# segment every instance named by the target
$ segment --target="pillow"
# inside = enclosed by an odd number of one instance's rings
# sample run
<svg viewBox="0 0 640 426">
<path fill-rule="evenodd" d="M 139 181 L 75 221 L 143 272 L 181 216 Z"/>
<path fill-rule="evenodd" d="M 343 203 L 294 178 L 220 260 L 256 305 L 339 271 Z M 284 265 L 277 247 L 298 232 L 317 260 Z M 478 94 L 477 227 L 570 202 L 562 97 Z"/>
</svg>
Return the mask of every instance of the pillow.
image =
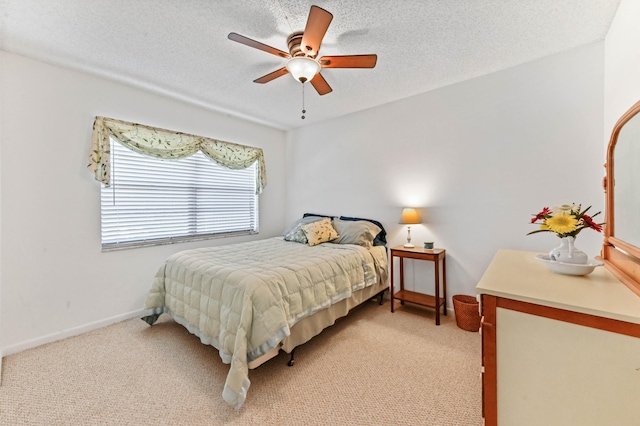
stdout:
<svg viewBox="0 0 640 426">
<path fill-rule="evenodd" d="M 312 246 L 338 238 L 339 236 L 331 223 L 331 219 L 325 217 L 324 219 L 303 225 L 302 228 L 307 238 L 309 246 Z"/>
<path fill-rule="evenodd" d="M 375 246 L 386 246 L 387 243 L 386 238 L 386 232 L 384 228 L 381 223 L 375 220 L 360 218 L 340 216 L 339 220 L 348 221 L 367 221 L 372 223 L 379 227 L 381 230 L 374 239 L 373 244 Z"/>
<path fill-rule="evenodd" d="M 283 234 L 284 240 L 289 241 L 305 244 L 308 242 L 307 238 L 302 228 L 303 225 L 317 221 L 322 220 L 324 217 L 314 216 L 306 216 L 294 222 L 290 227 L 285 230 Z"/>
<path fill-rule="evenodd" d="M 335 218 L 333 221 L 333 225 L 339 235 L 337 239 L 332 241 L 333 243 L 344 244 L 353 244 L 362 246 L 366 248 L 372 248 L 375 237 L 380 233 L 381 228 L 371 222 L 363 220 L 353 221 L 348 221 Z"/>
</svg>

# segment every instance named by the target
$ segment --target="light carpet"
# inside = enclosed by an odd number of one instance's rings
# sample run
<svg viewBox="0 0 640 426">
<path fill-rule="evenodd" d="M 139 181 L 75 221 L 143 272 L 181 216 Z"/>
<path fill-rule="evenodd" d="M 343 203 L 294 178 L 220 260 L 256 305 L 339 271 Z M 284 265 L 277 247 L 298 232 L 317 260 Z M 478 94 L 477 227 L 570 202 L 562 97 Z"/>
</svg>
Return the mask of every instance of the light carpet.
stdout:
<svg viewBox="0 0 640 426">
<path fill-rule="evenodd" d="M 287 367 L 289 356 L 283 353 L 250 372 L 251 387 L 244 405 L 238 412 L 226 404 L 220 396 L 229 366 L 222 363 L 215 348 L 201 344 L 199 339 L 165 315 L 152 327 L 138 319 L 128 320 L 105 328 L 15 354 L 4 359 L 0 397 L 0 424 L 5 425 L 374 425 L 481 425 L 481 350 L 480 335 L 457 328 L 452 311 L 435 327 L 433 310 L 405 304 L 392 314 L 387 300 L 382 307 L 370 300 L 306 344 L 296 348 L 294 367 Z"/>
</svg>

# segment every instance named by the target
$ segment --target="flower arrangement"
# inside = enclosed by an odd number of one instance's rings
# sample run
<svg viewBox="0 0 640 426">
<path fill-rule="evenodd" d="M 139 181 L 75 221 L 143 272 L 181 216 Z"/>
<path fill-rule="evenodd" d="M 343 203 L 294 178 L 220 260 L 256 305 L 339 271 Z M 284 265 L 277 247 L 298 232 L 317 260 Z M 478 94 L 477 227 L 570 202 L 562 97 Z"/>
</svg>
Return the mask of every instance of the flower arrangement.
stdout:
<svg viewBox="0 0 640 426">
<path fill-rule="evenodd" d="M 590 206 L 581 211 L 581 205 L 577 204 L 564 205 L 550 209 L 546 207 L 531 219 L 531 224 L 540 224 L 540 229 L 528 233 L 527 235 L 542 232 L 552 232 L 556 233 L 558 237 L 575 237 L 584 229 L 589 228 L 601 233 L 603 223 L 597 223 L 592 219 L 600 213 L 600 212 L 594 214 L 590 216 L 585 213 L 592 207 Z"/>
</svg>

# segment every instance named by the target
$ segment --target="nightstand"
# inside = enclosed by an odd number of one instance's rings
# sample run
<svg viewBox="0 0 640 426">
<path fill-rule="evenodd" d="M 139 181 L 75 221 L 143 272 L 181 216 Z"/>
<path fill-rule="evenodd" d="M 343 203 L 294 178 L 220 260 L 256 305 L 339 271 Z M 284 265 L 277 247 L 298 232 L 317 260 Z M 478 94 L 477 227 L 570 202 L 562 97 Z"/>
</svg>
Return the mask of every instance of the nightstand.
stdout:
<svg viewBox="0 0 640 426">
<path fill-rule="evenodd" d="M 435 309 L 435 319 L 436 325 L 440 325 L 440 306 L 443 306 L 443 315 L 447 316 L 446 303 L 446 250 L 438 248 L 430 249 L 426 249 L 419 247 L 409 248 L 402 246 L 397 246 L 390 249 L 390 276 L 391 312 L 394 312 L 394 304 L 396 299 L 401 301 L 401 304 L 408 302 L 430 307 Z M 407 290 L 404 289 L 404 258 L 433 261 L 435 266 L 435 295 L 431 295 Z M 400 272 L 399 277 L 400 283 L 400 290 L 394 294 L 394 257 L 399 257 Z M 440 261 L 442 264 L 442 297 L 440 297 Z"/>
</svg>

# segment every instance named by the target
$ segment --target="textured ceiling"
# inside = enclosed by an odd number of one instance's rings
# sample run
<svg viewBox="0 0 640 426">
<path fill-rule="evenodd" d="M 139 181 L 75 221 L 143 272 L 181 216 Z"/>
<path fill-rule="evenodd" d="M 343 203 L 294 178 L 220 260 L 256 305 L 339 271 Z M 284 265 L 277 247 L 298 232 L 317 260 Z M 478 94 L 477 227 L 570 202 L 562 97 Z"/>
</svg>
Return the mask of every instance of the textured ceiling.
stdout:
<svg viewBox="0 0 640 426">
<path fill-rule="evenodd" d="M 325 1 L 267 0 L 0 0 L 0 43 L 3 50 L 87 72 L 182 99 L 215 110 L 246 118 L 278 128 L 289 129 L 369 108 L 604 39 L 620 0 L 329 0 Z M 287 74 L 265 85 L 253 83 L 254 79 L 284 66 L 285 60 L 228 40 L 228 33 L 235 32 L 287 52 L 286 38 L 291 32 L 303 30 L 312 3 L 335 15 L 320 49 L 320 55 L 378 54 L 378 61 L 375 69 L 323 69 L 322 74 L 334 90 L 321 98 L 310 86 L 305 89 L 306 119 L 301 121 L 302 90 L 300 84 Z"/>
</svg>

